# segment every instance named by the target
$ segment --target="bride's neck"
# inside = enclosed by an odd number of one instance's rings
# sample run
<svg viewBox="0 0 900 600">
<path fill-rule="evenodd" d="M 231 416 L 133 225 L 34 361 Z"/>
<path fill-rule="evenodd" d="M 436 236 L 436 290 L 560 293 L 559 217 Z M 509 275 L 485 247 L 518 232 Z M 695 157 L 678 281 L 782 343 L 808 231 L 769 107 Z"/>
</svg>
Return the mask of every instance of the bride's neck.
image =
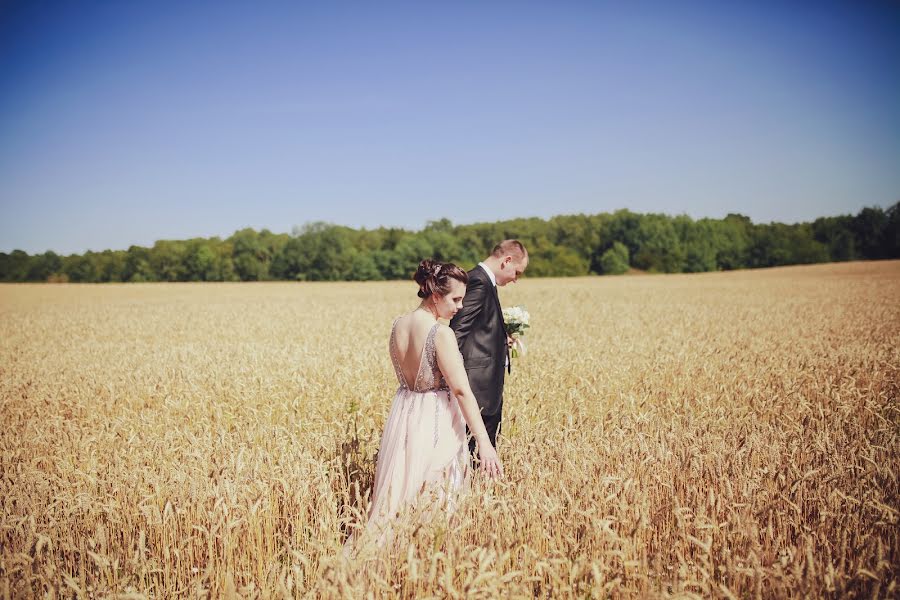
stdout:
<svg viewBox="0 0 900 600">
<path fill-rule="evenodd" d="M 434 311 L 432 305 L 425 300 L 423 300 L 417 308 L 416 310 L 420 310 L 437 321 L 438 317 Z"/>
</svg>

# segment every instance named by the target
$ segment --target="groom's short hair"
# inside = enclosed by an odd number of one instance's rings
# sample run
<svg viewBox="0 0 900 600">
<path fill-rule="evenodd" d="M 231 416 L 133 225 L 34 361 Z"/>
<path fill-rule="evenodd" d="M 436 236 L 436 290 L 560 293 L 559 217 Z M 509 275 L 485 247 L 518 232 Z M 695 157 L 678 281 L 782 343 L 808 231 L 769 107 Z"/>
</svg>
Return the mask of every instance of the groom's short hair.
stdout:
<svg viewBox="0 0 900 600">
<path fill-rule="evenodd" d="M 515 239 L 507 239 L 496 244 L 491 252 L 492 256 L 500 258 L 507 255 L 514 256 L 518 258 L 523 258 L 528 255 L 527 251 L 522 243 Z"/>
</svg>

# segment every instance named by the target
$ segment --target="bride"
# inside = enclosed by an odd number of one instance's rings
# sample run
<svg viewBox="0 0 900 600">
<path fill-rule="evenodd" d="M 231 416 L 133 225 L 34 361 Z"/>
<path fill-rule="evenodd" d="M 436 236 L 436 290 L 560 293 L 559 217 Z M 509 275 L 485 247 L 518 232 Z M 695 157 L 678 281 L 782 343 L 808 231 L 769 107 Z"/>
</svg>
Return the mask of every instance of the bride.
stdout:
<svg viewBox="0 0 900 600">
<path fill-rule="evenodd" d="M 461 309 L 468 279 L 466 272 L 454 264 L 423 259 L 413 277 L 419 286 L 418 296 L 423 299 L 416 309 L 394 320 L 389 341 L 389 351 L 399 385 L 384 427 L 376 467 L 375 479 L 366 530 L 383 529 L 407 505 L 416 504 L 427 491 L 441 503 L 453 508 L 453 494 L 468 484 L 469 462 L 465 425 L 472 432 L 478 447 L 481 471 L 491 478 L 503 476 L 503 468 L 487 434 L 476 400 L 471 390 L 454 332 L 437 319 L 449 320 Z M 378 538 L 383 542 L 389 535 L 385 529 Z"/>
</svg>

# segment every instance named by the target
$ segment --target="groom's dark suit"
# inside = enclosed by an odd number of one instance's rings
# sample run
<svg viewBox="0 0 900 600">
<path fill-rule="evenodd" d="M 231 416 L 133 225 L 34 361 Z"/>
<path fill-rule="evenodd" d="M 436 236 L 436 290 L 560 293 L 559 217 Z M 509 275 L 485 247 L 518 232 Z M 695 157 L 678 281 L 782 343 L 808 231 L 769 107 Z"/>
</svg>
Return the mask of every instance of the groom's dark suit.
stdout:
<svg viewBox="0 0 900 600">
<path fill-rule="evenodd" d="M 481 410 L 481 414 L 491 442 L 496 448 L 496 436 L 501 420 L 504 380 L 504 369 L 508 362 L 507 337 L 497 290 L 490 277 L 482 266 L 477 266 L 468 273 L 469 278 L 462 308 L 450 322 L 450 327 L 454 330 L 472 391 Z M 475 443 L 474 438 L 470 442 L 470 450 L 474 453 Z"/>
</svg>

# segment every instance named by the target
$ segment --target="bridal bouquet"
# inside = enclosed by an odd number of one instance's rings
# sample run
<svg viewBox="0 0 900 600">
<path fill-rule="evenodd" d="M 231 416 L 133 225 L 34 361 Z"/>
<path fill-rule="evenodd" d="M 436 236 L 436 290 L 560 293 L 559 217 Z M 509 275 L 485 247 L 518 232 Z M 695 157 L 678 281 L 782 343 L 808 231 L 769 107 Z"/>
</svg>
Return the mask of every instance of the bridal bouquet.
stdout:
<svg viewBox="0 0 900 600">
<path fill-rule="evenodd" d="M 525 345 L 521 338 L 530 326 L 530 313 L 522 306 L 519 305 L 502 309 L 502 315 L 507 333 L 513 340 L 513 344 L 511 348 L 511 354 L 512 358 L 518 357 L 519 353 L 524 355 L 525 351 Z"/>
</svg>

